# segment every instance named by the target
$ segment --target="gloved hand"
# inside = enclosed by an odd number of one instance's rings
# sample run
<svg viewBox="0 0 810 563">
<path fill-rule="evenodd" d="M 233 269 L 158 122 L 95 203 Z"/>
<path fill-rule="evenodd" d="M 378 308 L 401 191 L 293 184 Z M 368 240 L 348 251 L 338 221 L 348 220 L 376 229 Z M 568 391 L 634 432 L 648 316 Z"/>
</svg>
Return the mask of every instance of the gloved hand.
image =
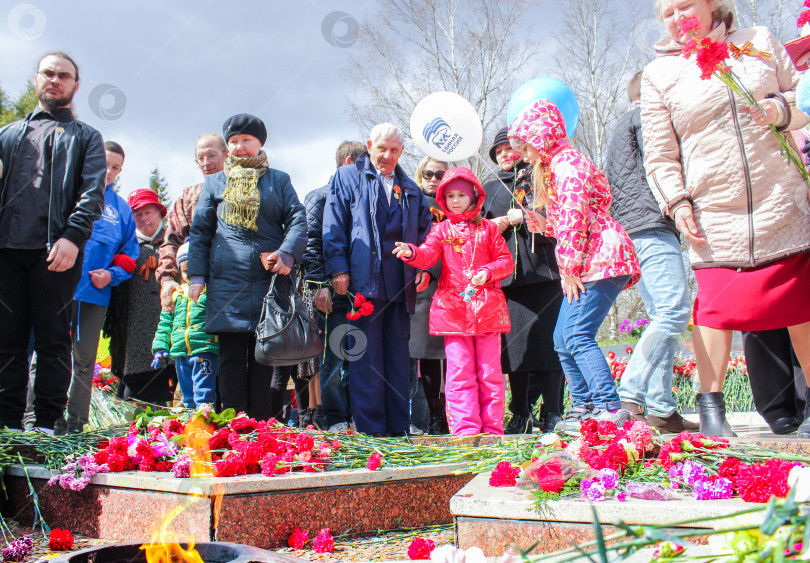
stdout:
<svg viewBox="0 0 810 563">
<path fill-rule="evenodd" d="M 156 370 L 164 368 L 168 365 L 168 352 L 164 350 L 159 350 L 161 351 L 156 352 L 152 362 L 151 367 Z"/>
</svg>

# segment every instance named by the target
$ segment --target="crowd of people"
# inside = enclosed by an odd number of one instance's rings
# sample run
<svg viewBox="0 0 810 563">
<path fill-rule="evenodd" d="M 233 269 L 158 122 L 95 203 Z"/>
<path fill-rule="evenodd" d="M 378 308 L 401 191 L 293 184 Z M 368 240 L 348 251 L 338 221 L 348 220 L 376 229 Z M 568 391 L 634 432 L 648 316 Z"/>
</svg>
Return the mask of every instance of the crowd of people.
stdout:
<svg viewBox="0 0 810 563">
<path fill-rule="evenodd" d="M 488 155 L 498 171 L 483 184 L 470 169 L 424 156 L 411 177 L 400 164 L 406 136 L 392 123 L 376 124 L 365 143 L 346 141 L 337 148 L 335 175 L 300 202 L 289 175 L 269 166 L 266 125 L 256 116 L 238 113 L 225 121 L 222 133 L 199 136 L 194 156 L 205 181 L 185 189 L 169 210 L 150 189 L 137 189 L 124 200 L 113 188 L 126 160 L 124 148 L 73 117 L 70 104 L 79 82 L 79 66 L 65 53 L 53 52 L 40 59 L 34 81 L 39 105 L 29 116 L 0 129 L 0 427 L 21 430 L 28 410 L 32 426 L 45 432 L 81 432 L 88 423 L 94 363 L 100 335 L 109 335 L 113 374 L 122 377 L 121 396 L 163 405 L 177 398 L 186 409 L 208 404 L 265 419 L 289 420 L 288 384 L 292 378 L 299 425 L 379 436 L 401 436 L 422 431 L 460 435 L 576 431 L 583 420 L 643 420 L 665 433 L 699 429 L 703 434 L 730 436 L 722 390 L 733 330 L 742 331 L 756 407 L 774 432 L 810 437 L 806 386 L 793 367 L 810 368 L 810 304 L 804 285 L 810 266 L 809 187 L 784 157 L 768 125 L 786 133 L 810 122 L 794 104 L 798 72 L 782 47 L 765 28 L 737 29 L 731 0 L 656 0 L 656 11 L 668 34 L 656 46 L 658 57 L 632 78 L 627 89 L 630 105 L 613 134 L 603 172 L 570 142 L 563 115 L 552 101 L 537 99 L 494 136 Z M 287 295 L 300 292 L 324 339 L 323 353 L 293 366 L 268 366 L 256 359 L 256 329 L 269 285 Z M 637 285 L 650 321 L 617 388 L 595 336 L 621 290 Z M 751 107 L 736 99 L 719 80 L 702 80 L 697 65 L 681 55 L 685 19 L 697 18 L 697 35 L 752 48 L 735 50 L 735 69 L 760 102 Z M 690 317 L 690 295 L 679 237 L 687 242 L 698 287 L 693 309 L 695 354 L 702 389 L 696 400 L 699 424 L 683 418 L 672 396 L 673 360 Z M 415 427 L 417 401 L 423 396 L 428 417 Z M 564 413 L 565 381 L 571 404 Z M 505 421 L 507 380 L 511 396 Z"/>
</svg>

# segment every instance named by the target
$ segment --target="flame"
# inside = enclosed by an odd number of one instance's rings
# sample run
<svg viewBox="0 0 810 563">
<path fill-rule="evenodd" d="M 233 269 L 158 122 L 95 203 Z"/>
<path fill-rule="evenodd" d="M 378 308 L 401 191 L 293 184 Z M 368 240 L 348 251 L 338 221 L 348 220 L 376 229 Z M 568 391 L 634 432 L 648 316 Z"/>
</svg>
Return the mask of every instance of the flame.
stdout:
<svg viewBox="0 0 810 563">
<path fill-rule="evenodd" d="M 139 548 L 145 551 L 147 563 L 174 563 L 181 561 L 192 563 L 203 563 L 202 558 L 194 547 L 193 537 L 188 539 L 188 549 L 184 549 L 179 543 L 174 533 L 169 531 L 169 527 L 174 519 L 187 508 L 187 504 L 178 506 L 172 509 L 163 521 L 150 544 L 144 544 Z"/>
<path fill-rule="evenodd" d="M 208 442 L 212 435 L 211 428 L 205 421 L 203 417 L 197 416 L 187 422 L 184 431 L 185 442 L 186 447 L 190 449 L 189 455 L 192 461 L 190 468 L 190 477 L 212 477 L 212 460 Z"/>
<path fill-rule="evenodd" d="M 191 493 L 191 499 L 187 502 L 171 509 L 154 534 L 151 543 L 142 545 L 148 563 L 176 563 L 180 561 L 191 563 L 203 563 L 202 558 L 194 547 L 194 537 L 179 538 L 168 529 L 176 517 L 192 504 L 208 496 L 200 490 Z M 198 416 L 187 422 L 184 429 L 184 444 L 188 449 L 191 460 L 190 471 L 190 477 L 211 477 L 213 465 L 208 442 L 213 433 L 212 427 L 207 424 L 202 416 Z M 218 515 L 219 504 L 222 495 L 215 498 L 215 519 Z M 188 550 L 181 547 L 180 540 L 188 544 Z"/>
</svg>

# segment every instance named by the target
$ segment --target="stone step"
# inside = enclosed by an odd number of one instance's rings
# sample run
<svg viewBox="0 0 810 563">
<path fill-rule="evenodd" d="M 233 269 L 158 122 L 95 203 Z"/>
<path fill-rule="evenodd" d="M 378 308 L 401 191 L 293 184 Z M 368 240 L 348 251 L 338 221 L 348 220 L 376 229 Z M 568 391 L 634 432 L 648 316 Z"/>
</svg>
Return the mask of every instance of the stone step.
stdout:
<svg viewBox="0 0 810 563">
<path fill-rule="evenodd" d="M 464 549 L 475 546 L 480 547 L 488 557 L 498 557 L 510 546 L 525 550 L 538 543 L 532 553 L 549 553 L 569 548 L 595 539 L 592 506 L 595 510 L 605 536 L 619 531 L 612 524 L 620 520 L 629 524 L 665 525 L 687 519 L 724 516 L 755 505 L 737 499 L 700 501 L 687 496 L 678 500 L 662 501 L 650 501 L 631 498 L 623 502 L 612 500 L 594 503 L 579 499 L 565 499 L 546 503 L 540 511 L 535 510 L 532 492 L 514 487 L 491 487 L 488 482 L 490 473 L 481 473 L 466 485 L 450 500 L 450 511 L 454 516 L 457 545 Z M 757 522 L 757 515 L 749 515 L 751 522 Z M 695 524 L 688 527 L 701 528 L 702 524 Z M 697 537 L 697 543 L 703 542 Z"/>
<path fill-rule="evenodd" d="M 177 517 L 170 528 L 185 540 L 234 542 L 267 549 L 283 547 L 295 527 L 307 530 L 312 538 L 323 528 L 330 527 L 333 535 L 349 532 L 354 535 L 374 534 L 377 530 L 453 523 L 448 507 L 450 498 L 471 479 L 472 475 L 455 475 L 464 465 L 455 464 L 396 468 L 343 470 L 318 473 L 295 473 L 271 477 L 252 475 L 221 478 L 177 479 L 170 473 L 148 472 L 99 473 L 83 491 L 71 491 L 46 483 L 53 473 L 41 466 L 26 466 L 38 498 L 43 518 L 53 528 L 58 527 L 91 537 L 117 541 L 150 541 L 153 532 L 173 507 L 188 503 L 188 508 Z M 31 524 L 34 514 L 22 466 L 5 467 L 4 482 L 8 497 L 2 500 L 2 513 L 24 524 Z"/>
</svg>

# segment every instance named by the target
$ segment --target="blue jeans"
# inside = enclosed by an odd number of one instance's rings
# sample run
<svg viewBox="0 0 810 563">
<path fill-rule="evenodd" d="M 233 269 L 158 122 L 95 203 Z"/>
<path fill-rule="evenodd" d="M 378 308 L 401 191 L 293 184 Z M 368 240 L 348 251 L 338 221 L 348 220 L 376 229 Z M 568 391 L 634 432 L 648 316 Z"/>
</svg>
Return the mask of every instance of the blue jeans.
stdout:
<svg viewBox="0 0 810 563">
<path fill-rule="evenodd" d="M 216 390 L 217 386 L 217 376 L 219 364 L 219 359 L 217 355 L 212 353 L 202 353 L 192 356 L 174 357 L 175 367 L 183 397 L 183 403 L 186 408 L 193 408 L 205 404 L 216 404 L 217 398 Z"/>
<path fill-rule="evenodd" d="M 642 278 L 637 286 L 648 314 L 650 322 L 636 346 L 622 377 L 619 392 L 621 400 L 644 406 L 651 415 L 666 417 L 676 412 L 676 405 L 672 395 L 673 360 L 678 348 L 680 336 L 687 328 L 690 316 L 690 297 L 685 267 L 678 238 L 666 229 L 658 228 L 631 235 L 641 266 Z"/>
<path fill-rule="evenodd" d="M 351 420 L 349 376 L 347 363 L 343 358 L 341 350 L 346 344 L 345 330 L 339 327 L 348 324 L 345 315 L 347 311 L 341 308 L 336 308 L 327 317 L 325 323 L 323 316 L 319 314 L 319 326 L 324 329 L 327 340 L 325 354 L 319 355 L 320 367 L 321 404 L 327 429 L 332 426 L 339 423 L 347 423 Z"/>
<path fill-rule="evenodd" d="M 569 304 L 568 299 L 564 297 L 554 332 L 554 346 L 560 359 L 574 406 L 592 405 L 596 408 L 607 409 L 619 409 L 621 404 L 609 366 L 596 341 L 596 334 L 615 300 L 629 279 L 629 275 L 584 283 L 585 293 L 580 292 L 579 301 L 574 300 Z"/>
</svg>

